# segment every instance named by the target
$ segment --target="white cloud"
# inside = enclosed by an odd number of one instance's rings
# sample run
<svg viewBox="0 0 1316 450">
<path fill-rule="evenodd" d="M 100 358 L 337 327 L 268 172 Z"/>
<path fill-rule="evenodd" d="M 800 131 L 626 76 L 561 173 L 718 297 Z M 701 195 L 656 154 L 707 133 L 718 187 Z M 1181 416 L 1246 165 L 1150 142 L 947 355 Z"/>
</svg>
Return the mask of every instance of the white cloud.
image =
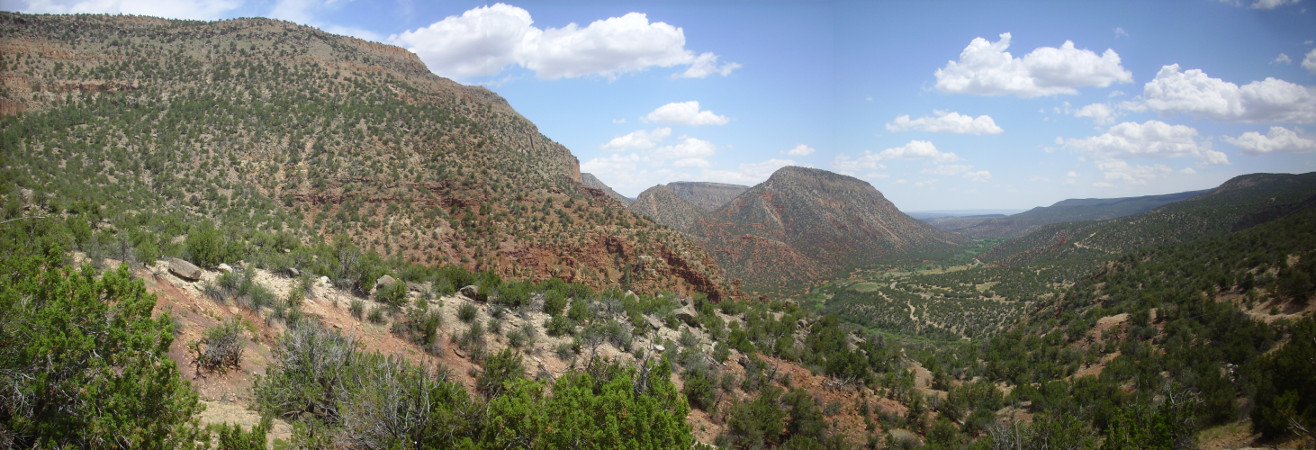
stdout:
<svg viewBox="0 0 1316 450">
<path fill-rule="evenodd" d="M 739 172 L 748 179 L 760 182 L 767 179 L 771 174 L 784 167 L 798 165 L 795 161 L 791 160 L 775 159 L 771 159 L 760 162 L 754 163 L 745 163 L 738 166 Z"/>
<path fill-rule="evenodd" d="M 647 162 L 646 159 L 635 153 L 629 154 L 614 154 L 604 158 L 595 158 L 581 164 L 581 171 L 598 175 L 603 177 L 607 174 L 624 173 L 632 173 L 639 169 L 640 165 Z"/>
<path fill-rule="evenodd" d="M 1155 79 L 1144 85 L 1144 97 L 1146 107 L 1163 114 L 1182 113 L 1224 121 L 1309 123 L 1316 122 L 1316 88 L 1308 87 L 1269 77 L 1262 81 L 1255 81 L 1242 86 L 1209 76 L 1199 69 L 1193 69 L 1181 72 L 1178 64 L 1162 66 Z"/>
<path fill-rule="evenodd" d="M 1131 184 L 1145 184 L 1150 181 L 1173 172 L 1172 169 L 1162 164 L 1157 164 L 1153 166 L 1139 165 L 1132 165 L 1122 160 L 1097 161 L 1098 169 L 1102 171 L 1106 181 L 1119 181 Z"/>
<path fill-rule="evenodd" d="M 856 157 L 842 153 L 835 156 L 832 164 L 833 168 L 842 173 L 854 174 L 866 170 L 885 170 L 886 166 L 883 161 L 899 159 L 908 160 L 928 160 L 937 164 L 961 161 L 964 160 L 953 153 L 939 151 L 931 142 L 914 140 L 904 146 L 885 149 L 879 153 L 868 150 Z"/>
<path fill-rule="evenodd" d="M 708 110 L 700 110 L 700 106 L 698 101 L 670 103 L 659 107 L 642 118 L 643 121 L 674 125 L 724 125 L 730 121 L 729 117 L 718 115 Z"/>
<path fill-rule="evenodd" d="M 1103 126 L 1113 123 L 1116 117 L 1116 111 L 1107 104 L 1097 103 L 1093 103 L 1080 108 L 1073 113 L 1074 117 L 1087 118 L 1091 118 L 1096 125 Z"/>
<path fill-rule="evenodd" d="M 877 154 L 878 160 L 902 159 L 912 160 L 919 159 L 926 159 L 938 163 L 961 161 L 963 159 L 952 153 L 939 151 L 931 142 L 925 141 L 913 140 L 904 146 L 886 149 Z"/>
<path fill-rule="evenodd" d="M 673 167 L 684 168 L 707 168 L 711 166 L 710 162 L 702 158 L 685 158 L 672 162 Z"/>
<path fill-rule="evenodd" d="M 981 115 L 977 117 L 962 115 L 956 112 L 934 111 L 935 117 L 922 117 L 911 120 L 909 115 L 898 116 L 893 122 L 885 124 L 885 128 L 889 131 L 918 130 L 933 132 L 941 132 L 961 134 L 999 134 L 1003 131 L 989 115 Z"/>
<path fill-rule="evenodd" d="M 785 152 L 788 156 L 806 156 L 814 153 L 817 150 L 805 144 L 800 144 L 795 147 Z"/>
<path fill-rule="evenodd" d="M 1299 3 L 1300 0 L 1256 0 L 1248 7 L 1255 9 L 1273 9 L 1280 6 Z"/>
<path fill-rule="evenodd" d="M 156 0 L 84 0 L 80 1 L 54 0 L 29 0 L 21 11 L 30 13 L 67 14 L 90 13 L 141 15 L 177 19 L 210 20 L 217 19 L 242 6 L 243 0 L 229 0 L 209 1 L 187 0 L 160 1 Z M 6 6 L 6 10 L 13 6 Z"/>
<path fill-rule="evenodd" d="M 610 121 L 614 124 L 623 124 L 627 123 L 627 119 L 623 118 L 619 118 L 617 119 L 613 119 Z"/>
<path fill-rule="evenodd" d="M 1116 38 L 1125 37 L 1129 37 L 1129 34 L 1121 27 L 1116 27 L 1113 31 Z"/>
<path fill-rule="evenodd" d="M 678 144 L 660 147 L 651 152 L 652 157 L 662 160 L 696 158 L 711 156 L 716 153 L 716 146 L 710 142 L 695 138 L 687 137 L 682 136 L 683 141 Z"/>
<path fill-rule="evenodd" d="M 1296 131 L 1278 126 L 1272 126 L 1267 134 L 1263 135 L 1257 132 L 1246 132 L 1236 138 L 1226 136 L 1225 140 L 1248 153 L 1255 154 L 1261 154 L 1277 152 L 1306 153 L 1316 151 L 1316 140 L 1301 136 Z"/>
<path fill-rule="evenodd" d="M 1150 120 L 1143 123 L 1126 122 L 1115 125 L 1104 134 L 1087 138 L 1067 139 L 1063 144 L 1065 148 L 1081 152 L 1098 161 L 1106 161 L 1127 158 L 1158 158 L 1195 157 L 1208 164 L 1228 164 L 1228 158 L 1224 153 L 1212 150 L 1208 145 L 1200 144 L 1196 139 L 1198 132 L 1192 127 L 1181 125 L 1172 125 L 1156 120 Z"/>
<path fill-rule="evenodd" d="M 980 37 L 974 39 L 961 53 L 958 61 L 948 61 L 946 66 L 936 71 L 937 88 L 943 92 L 982 95 L 998 95 L 1011 94 L 1026 98 L 1051 95 L 1077 93 L 1076 87 L 1106 87 L 1115 82 L 1132 82 L 1132 73 L 1122 67 L 1119 55 L 1109 48 L 1101 56 L 1090 50 L 1075 48 L 1073 41 L 1066 41 L 1060 48 L 1048 47 L 1037 48 L 1022 58 L 1016 58 L 1006 51 L 1010 45 L 1011 33 L 1002 33 L 998 41 L 992 42 Z"/>
<path fill-rule="evenodd" d="M 649 131 L 643 130 L 639 130 L 617 137 L 602 145 L 600 148 L 611 151 L 621 151 L 652 148 L 670 136 L 672 130 L 669 128 L 660 128 Z"/>
<path fill-rule="evenodd" d="M 432 71 L 440 75 L 458 78 L 493 76 L 514 63 L 535 72 L 537 77 L 546 79 L 569 78 L 596 75 L 614 78 L 621 74 L 645 70 L 652 67 L 690 66 L 678 77 L 703 77 L 715 74 L 727 75 L 740 65 L 736 63 L 717 64 L 717 55 L 710 53 L 696 54 L 686 48 L 683 29 L 661 22 L 650 22 L 645 14 L 632 12 L 622 16 L 595 21 L 584 27 L 572 23 L 560 28 L 536 28 L 528 11 L 521 8 L 500 3 L 468 10 L 459 16 L 450 16 L 430 25 L 390 36 L 388 41 L 416 52 Z"/>
<path fill-rule="evenodd" d="M 1302 62 L 1301 61 L 1301 66 L 1306 69 L 1311 73 L 1316 74 L 1316 48 L 1306 53 L 1306 54 Z M 1309 43 L 1310 46 L 1310 40 Z"/>
<path fill-rule="evenodd" d="M 713 74 L 718 74 L 722 76 L 728 76 L 733 71 L 741 67 L 741 64 L 733 62 L 720 65 L 717 64 L 718 56 L 710 52 L 705 52 L 697 57 L 694 61 L 690 63 L 690 67 L 685 71 L 679 74 L 673 74 L 671 78 L 704 78 Z"/>
<path fill-rule="evenodd" d="M 1291 58 L 1285 53 L 1280 53 L 1276 58 L 1272 60 L 1271 64 L 1291 64 L 1292 62 Z"/>
<path fill-rule="evenodd" d="M 974 170 L 974 166 L 963 164 L 945 164 L 943 165 L 938 165 L 926 168 L 921 171 L 922 174 L 945 176 L 959 176 L 971 181 L 980 182 L 985 182 L 990 180 L 991 176 L 990 172 L 985 170 Z"/>
</svg>

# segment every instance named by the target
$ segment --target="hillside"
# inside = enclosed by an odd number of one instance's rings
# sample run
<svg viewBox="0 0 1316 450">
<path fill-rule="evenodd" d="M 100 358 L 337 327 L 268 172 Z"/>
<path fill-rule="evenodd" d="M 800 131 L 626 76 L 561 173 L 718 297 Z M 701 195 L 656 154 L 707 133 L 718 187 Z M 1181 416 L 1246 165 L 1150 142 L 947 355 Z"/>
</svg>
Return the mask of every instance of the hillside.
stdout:
<svg viewBox="0 0 1316 450">
<path fill-rule="evenodd" d="M 488 271 L 515 279 L 559 278 L 601 288 L 625 279 L 632 290 L 704 292 L 717 299 L 726 295 L 726 284 L 705 251 L 683 236 L 628 213 L 604 192 L 582 186 L 577 159 L 487 89 L 461 85 L 431 74 L 416 56 L 402 49 L 328 34 L 316 29 L 268 19 L 195 22 L 112 16 L 38 16 L 3 13 L 3 123 L 3 193 L 28 192 L 47 213 L 84 216 L 93 226 L 113 226 L 143 260 L 180 253 L 174 240 L 202 222 L 214 223 L 231 243 L 250 242 L 252 233 L 282 234 L 303 242 L 326 242 L 339 235 L 384 257 Z M 306 261 L 280 261 L 283 270 Z"/>
<path fill-rule="evenodd" d="M 615 191 L 592 174 L 588 173 L 581 173 L 581 184 L 588 188 L 600 190 L 609 197 L 619 201 L 624 206 L 628 206 L 635 200 L 630 198 L 626 197 Z"/>
<path fill-rule="evenodd" d="M 929 219 L 929 223 L 941 230 L 958 234 L 972 239 L 993 238 L 1013 238 L 1022 236 L 1042 226 L 1057 223 L 1109 219 L 1142 213 L 1172 203 L 1192 198 L 1208 191 L 1190 191 L 1180 193 L 1134 197 L 1105 199 L 1070 199 L 1061 201 L 1046 207 L 1039 207 L 1020 213 L 1002 217 L 982 216 L 954 217 L 944 217 Z"/>
<path fill-rule="evenodd" d="M 656 222 L 689 233 L 696 233 L 695 226 L 702 221 L 707 221 L 710 216 L 708 212 L 696 206 L 676 195 L 672 189 L 665 185 L 660 185 L 644 190 L 628 208 L 632 212 L 652 219 Z"/>
<path fill-rule="evenodd" d="M 1047 225 L 1025 236 L 999 244 L 979 257 L 984 262 L 1009 265 L 1019 265 L 1043 261 L 1103 259 L 1128 252 L 1156 246 L 1189 242 L 1230 232 L 1261 220 L 1269 220 L 1310 206 L 1316 193 L 1316 172 L 1298 175 L 1282 174 L 1254 174 L 1237 177 L 1208 192 L 1135 216 L 1104 220 Z"/>
<path fill-rule="evenodd" d="M 749 189 L 749 186 L 707 182 L 673 182 L 666 185 L 676 196 L 698 207 L 710 212 L 719 208 Z"/>
<path fill-rule="evenodd" d="M 834 278 L 852 269 L 884 261 L 917 259 L 934 254 L 944 254 L 957 246 L 957 238 L 902 213 L 869 184 L 855 178 L 811 168 L 787 167 L 777 171 L 766 181 L 750 189 L 714 212 L 715 226 L 701 227 L 699 234 L 716 260 L 732 277 L 741 279 L 746 287 L 754 290 L 779 289 L 811 280 Z"/>
</svg>

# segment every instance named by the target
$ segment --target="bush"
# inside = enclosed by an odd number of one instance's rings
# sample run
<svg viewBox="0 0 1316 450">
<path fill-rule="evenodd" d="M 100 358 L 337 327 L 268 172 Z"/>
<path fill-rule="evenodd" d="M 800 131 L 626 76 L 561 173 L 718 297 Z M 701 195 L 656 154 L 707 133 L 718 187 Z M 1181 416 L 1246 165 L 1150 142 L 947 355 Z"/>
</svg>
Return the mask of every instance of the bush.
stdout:
<svg viewBox="0 0 1316 450">
<path fill-rule="evenodd" d="M 509 349 L 504 349 L 496 355 L 490 357 L 486 360 L 484 370 L 476 382 L 476 389 L 487 397 L 495 397 L 503 391 L 506 383 L 513 379 L 523 377 L 525 369 L 522 356 L 513 350 Z"/>
<path fill-rule="evenodd" d="M 0 235 L 0 246 L 9 249 L 0 256 L 0 346 L 0 422 L 5 446 L 20 448 L 47 447 L 172 447 L 190 444 L 201 431 L 193 420 L 202 408 L 196 392 L 180 376 L 177 366 L 167 355 L 174 336 L 174 323 L 168 313 L 152 318 L 156 300 L 139 280 L 133 279 L 126 265 L 98 276 L 89 268 L 75 271 L 62 267 L 63 250 L 54 244 L 44 255 L 33 253 L 25 231 L 17 238 Z"/>
<path fill-rule="evenodd" d="M 544 300 L 543 311 L 551 316 L 556 316 L 561 314 L 567 305 L 568 301 L 564 293 L 556 290 L 550 290 L 545 293 Z"/>
<path fill-rule="evenodd" d="M 716 374 L 710 369 L 701 366 L 685 371 L 684 376 L 684 384 L 682 392 L 687 398 L 691 406 L 706 411 L 711 411 L 716 399 Z"/>
<path fill-rule="evenodd" d="M 384 314 L 385 314 L 387 307 L 382 305 L 372 307 L 368 315 L 368 320 L 372 323 L 377 324 L 381 324 L 385 322 Z"/>
<path fill-rule="evenodd" d="M 363 318 L 364 308 L 364 303 L 362 300 L 354 298 L 351 302 L 349 308 L 352 315 L 359 320 Z"/>
<path fill-rule="evenodd" d="M 242 327 L 239 321 L 234 319 L 208 329 L 201 341 L 192 341 L 188 343 L 189 350 L 194 354 L 194 363 L 197 368 L 198 373 L 209 372 L 224 372 L 229 368 L 240 369 L 241 354 L 245 348 L 246 342 L 242 334 Z"/>
<path fill-rule="evenodd" d="M 398 307 L 405 305 L 407 299 L 408 289 L 406 283 L 399 281 L 394 282 L 383 286 L 376 290 L 375 297 L 376 300 L 391 306 Z"/>
<path fill-rule="evenodd" d="M 469 324 L 473 322 L 478 312 L 478 308 L 474 304 L 468 303 L 464 303 L 458 307 L 458 319 L 465 323 Z"/>
</svg>

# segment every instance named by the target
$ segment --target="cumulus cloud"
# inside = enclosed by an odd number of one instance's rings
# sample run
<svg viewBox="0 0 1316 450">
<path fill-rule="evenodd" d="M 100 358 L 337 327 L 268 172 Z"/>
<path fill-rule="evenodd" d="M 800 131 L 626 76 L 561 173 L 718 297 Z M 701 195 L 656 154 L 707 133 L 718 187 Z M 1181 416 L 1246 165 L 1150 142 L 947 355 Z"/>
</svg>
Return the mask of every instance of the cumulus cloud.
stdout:
<svg viewBox="0 0 1316 450">
<path fill-rule="evenodd" d="M 912 120 L 909 115 L 898 116 L 894 121 L 885 125 L 887 131 L 921 130 L 923 131 L 981 135 L 986 134 L 999 134 L 1003 131 L 989 115 L 981 115 L 977 117 L 962 115 L 956 112 L 934 111 L 935 117 L 922 117 Z"/>
<path fill-rule="evenodd" d="M 659 107 L 642 118 L 643 121 L 674 125 L 724 125 L 730 121 L 729 117 L 718 115 L 708 110 L 700 110 L 699 101 L 669 103 Z"/>
<path fill-rule="evenodd" d="M 669 128 L 660 128 L 648 131 L 644 130 L 639 130 L 617 137 L 602 145 L 601 149 L 612 151 L 622 151 L 652 148 L 670 136 L 672 130 Z"/>
<path fill-rule="evenodd" d="M 1242 86 L 1209 76 L 1199 69 L 1181 71 L 1178 64 L 1162 66 L 1155 79 L 1144 85 L 1143 97 L 1146 107 L 1163 114 L 1183 113 L 1224 121 L 1309 123 L 1316 122 L 1316 88 L 1300 85 L 1269 77 L 1262 81 L 1255 81 Z"/>
<path fill-rule="evenodd" d="M 1273 9 L 1280 6 L 1299 3 L 1300 0 L 1256 0 L 1248 7 L 1255 9 Z"/>
<path fill-rule="evenodd" d="M 21 11 L 29 13 L 66 14 L 89 13 L 141 15 L 177 19 L 210 20 L 217 19 L 242 6 L 243 0 L 230 0 L 208 1 L 188 0 L 162 1 L 150 0 L 29 0 Z"/>
<path fill-rule="evenodd" d="M 990 180 L 991 176 L 990 172 L 986 170 L 974 170 L 974 166 L 965 164 L 943 164 L 923 169 L 921 173 L 930 175 L 949 176 L 959 176 L 966 179 L 977 182 L 985 182 Z"/>
<path fill-rule="evenodd" d="M 1285 53 L 1280 53 L 1276 58 L 1272 60 L 1271 64 L 1291 64 L 1292 62 L 1291 58 Z"/>
<path fill-rule="evenodd" d="M 1051 95 L 1077 93 L 1076 87 L 1106 87 L 1115 82 L 1132 82 L 1132 73 L 1123 68 L 1118 54 L 1109 48 L 1101 56 L 1090 50 L 1076 48 L 1072 41 L 1066 41 L 1060 48 L 1048 47 L 1037 48 L 1022 58 L 1016 58 L 1006 51 L 1010 45 L 1011 33 L 1002 33 L 996 43 L 980 37 L 974 39 L 961 53 L 957 61 L 948 61 L 946 66 L 936 71 L 936 87 L 943 92 L 982 95 L 1000 95 L 1011 94 L 1026 98 Z"/>
<path fill-rule="evenodd" d="M 1098 169 L 1102 171 L 1105 179 L 1109 181 L 1117 181 L 1129 184 L 1144 184 L 1159 177 L 1172 173 L 1172 169 L 1162 164 L 1158 164 L 1150 166 L 1130 164 L 1126 161 L 1120 160 L 1097 161 Z M 1112 184 L 1093 184 L 1101 187 L 1110 187 Z"/>
<path fill-rule="evenodd" d="M 1306 54 L 1302 62 L 1301 61 L 1301 66 L 1306 69 L 1310 72 L 1316 75 L 1316 48 L 1306 53 Z"/>
<path fill-rule="evenodd" d="M 1107 104 L 1099 103 L 1093 103 L 1085 106 L 1074 111 L 1074 117 L 1087 118 L 1092 119 L 1095 124 L 1101 126 L 1108 125 L 1114 122 L 1116 115 L 1116 111 Z"/>
<path fill-rule="evenodd" d="M 685 48 L 685 37 L 682 29 L 663 22 L 650 22 L 645 14 L 634 12 L 593 22 L 583 27 L 573 23 L 561 28 L 536 28 L 528 11 L 521 8 L 499 3 L 469 10 L 458 16 L 450 16 L 428 26 L 389 36 L 389 41 L 416 52 L 434 73 L 449 77 L 464 78 L 496 75 L 509 65 L 516 64 L 535 72 L 537 77 L 547 79 L 568 78 L 596 75 L 612 78 L 625 73 L 645 70 L 651 67 L 689 66 L 679 77 L 704 77 L 714 74 L 726 75 L 740 66 L 736 63 L 717 64 L 717 55 L 708 52 L 698 55 Z"/>
<path fill-rule="evenodd" d="M 1301 136 L 1296 131 L 1278 126 L 1272 126 L 1267 134 L 1263 135 L 1257 132 L 1247 132 L 1236 138 L 1226 136 L 1224 140 L 1251 154 L 1263 154 L 1277 152 L 1304 153 L 1316 151 L 1316 140 Z"/>
<path fill-rule="evenodd" d="M 1107 161 L 1128 158 L 1166 158 L 1189 157 L 1197 158 L 1208 164 L 1228 164 L 1228 158 L 1224 153 L 1212 150 L 1209 146 L 1197 142 L 1197 129 L 1182 125 L 1172 125 L 1156 120 L 1150 120 L 1143 123 L 1125 122 L 1113 126 L 1104 134 L 1092 137 L 1064 140 L 1063 146 L 1068 149 L 1080 152 L 1098 161 Z"/>
<path fill-rule="evenodd" d="M 883 161 L 894 160 L 926 160 L 938 164 L 962 161 L 963 159 L 953 153 L 939 151 L 931 142 L 914 140 L 904 146 L 885 149 L 879 153 L 868 150 L 856 157 L 842 153 L 833 158 L 833 168 L 844 173 L 855 173 L 865 170 L 882 170 L 887 168 Z"/>
<path fill-rule="evenodd" d="M 800 144 L 795 147 L 785 152 L 788 156 L 806 156 L 814 153 L 817 150 L 805 144 Z"/>
<path fill-rule="evenodd" d="M 727 76 L 736 69 L 740 68 L 741 64 L 734 62 L 718 65 L 718 56 L 710 52 L 706 52 L 701 54 L 692 62 L 687 70 L 681 73 L 672 75 L 672 78 L 704 78 L 713 74 L 718 74 L 722 76 Z"/>
<path fill-rule="evenodd" d="M 651 154 L 656 158 L 664 160 L 676 159 L 701 158 L 711 156 L 716 153 L 716 146 L 710 142 L 695 138 L 687 137 L 682 137 L 682 141 L 676 144 L 657 148 Z"/>
</svg>

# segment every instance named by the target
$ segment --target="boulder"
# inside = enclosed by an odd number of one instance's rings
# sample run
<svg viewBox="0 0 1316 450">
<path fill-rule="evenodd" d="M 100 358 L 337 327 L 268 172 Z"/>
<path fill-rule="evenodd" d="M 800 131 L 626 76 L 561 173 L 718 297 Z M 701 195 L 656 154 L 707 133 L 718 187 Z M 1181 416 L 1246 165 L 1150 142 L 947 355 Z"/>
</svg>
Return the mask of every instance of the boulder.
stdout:
<svg viewBox="0 0 1316 450">
<path fill-rule="evenodd" d="M 648 325 L 654 330 L 661 330 L 663 327 L 663 322 L 657 318 L 652 316 L 645 316 L 645 320 Z"/>
<path fill-rule="evenodd" d="M 479 288 L 475 285 L 468 285 L 461 288 L 458 292 L 461 295 L 469 299 L 473 300 L 477 299 L 478 292 Z"/>
<path fill-rule="evenodd" d="M 659 344 L 655 344 L 654 343 L 653 348 L 655 352 L 660 353 L 665 352 L 666 349 L 665 346 Z"/>
<path fill-rule="evenodd" d="M 319 279 L 319 283 L 323 285 L 329 286 L 330 284 L 330 279 L 326 276 L 321 276 Z"/>
<path fill-rule="evenodd" d="M 674 313 L 678 319 L 684 322 L 691 327 L 699 328 L 699 323 L 697 320 L 698 314 L 694 307 L 688 304 L 675 310 Z"/>
<path fill-rule="evenodd" d="M 169 265 L 169 271 L 173 274 L 181 279 L 188 281 L 196 281 L 200 279 L 201 275 L 201 269 L 191 263 L 178 258 L 170 258 Z"/>
<path fill-rule="evenodd" d="M 375 286 L 376 289 L 382 288 L 393 284 L 398 282 L 398 280 L 389 275 L 386 274 L 377 279 Z"/>
<path fill-rule="evenodd" d="M 301 272 L 296 268 L 291 268 L 291 266 L 288 270 L 288 272 L 289 276 L 295 278 L 300 276 Z"/>
<path fill-rule="evenodd" d="M 217 267 L 219 271 L 229 273 L 233 272 L 233 268 L 229 265 L 225 263 L 220 263 Z"/>
</svg>

